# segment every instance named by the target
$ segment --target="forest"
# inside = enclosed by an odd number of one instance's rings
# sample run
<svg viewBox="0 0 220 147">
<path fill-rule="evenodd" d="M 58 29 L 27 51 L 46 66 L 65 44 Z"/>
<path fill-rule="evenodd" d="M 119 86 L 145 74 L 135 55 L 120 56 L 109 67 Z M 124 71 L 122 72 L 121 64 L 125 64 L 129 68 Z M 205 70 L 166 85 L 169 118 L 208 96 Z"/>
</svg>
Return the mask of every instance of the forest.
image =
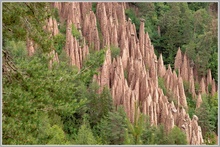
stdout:
<svg viewBox="0 0 220 147">
<path fill-rule="evenodd" d="M 67 54 L 65 48 L 67 41 L 68 27 L 67 22 L 63 21 L 61 17 L 68 12 L 61 12 L 50 3 L 44 2 L 37 3 L 31 2 L 3 2 L 2 5 L 2 62 L 2 144 L 5 145 L 163 145 L 168 144 L 183 145 L 187 144 L 187 136 L 179 127 L 175 126 L 167 133 L 163 124 L 152 125 L 149 116 L 139 113 L 138 108 L 139 103 L 135 103 L 134 108 L 134 123 L 129 120 L 123 106 L 115 106 L 110 87 L 102 87 L 103 91 L 100 91 L 100 85 L 94 80 L 94 76 L 99 74 L 99 70 L 102 66 L 107 57 L 106 56 L 107 49 L 104 45 L 105 34 L 100 29 L 101 23 L 97 20 L 97 29 L 100 42 L 100 50 L 95 49 L 96 44 L 92 44 L 87 41 L 83 44 L 83 35 L 78 30 L 77 26 L 71 25 L 71 34 L 82 47 L 89 45 L 89 52 L 78 69 L 76 65 L 70 65 L 71 59 Z M 210 2 L 181 2 L 176 3 L 172 2 L 149 2 L 143 3 L 133 2 L 127 4 L 125 11 L 126 20 L 130 19 L 135 25 L 138 38 L 139 37 L 141 18 L 145 22 L 144 29 L 149 34 L 157 59 L 162 53 L 164 63 L 167 68 L 169 64 L 174 71 L 175 56 L 179 47 L 188 57 L 198 71 L 199 77 L 206 76 L 209 68 L 216 83 L 218 82 L 218 3 Z M 218 91 L 213 95 L 209 93 L 202 95 L 202 103 L 200 107 L 196 109 L 196 101 L 189 90 L 189 83 L 183 82 L 188 108 L 187 112 L 192 120 L 194 114 L 199 118 L 198 125 L 201 126 L 204 143 L 209 145 L 218 144 Z M 59 34 L 54 36 L 48 31 L 44 30 L 46 23 L 49 18 L 55 19 L 58 23 Z M 120 47 L 110 45 L 112 62 L 120 55 Z M 30 57 L 27 47 L 27 38 L 30 38 L 35 43 L 34 47 L 36 51 Z M 164 94 L 169 95 L 169 90 L 165 87 L 164 78 L 158 77 L 158 86 L 162 89 Z M 50 64 L 53 57 L 48 55 L 54 49 L 60 61 Z M 97 2 L 91 3 L 91 11 L 98 17 Z M 129 73 L 125 72 L 124 75 L 127 80 L 129 77 Z M 199 91 L 199 84 L 195 84 L 197 91 Z"/>
</svg>

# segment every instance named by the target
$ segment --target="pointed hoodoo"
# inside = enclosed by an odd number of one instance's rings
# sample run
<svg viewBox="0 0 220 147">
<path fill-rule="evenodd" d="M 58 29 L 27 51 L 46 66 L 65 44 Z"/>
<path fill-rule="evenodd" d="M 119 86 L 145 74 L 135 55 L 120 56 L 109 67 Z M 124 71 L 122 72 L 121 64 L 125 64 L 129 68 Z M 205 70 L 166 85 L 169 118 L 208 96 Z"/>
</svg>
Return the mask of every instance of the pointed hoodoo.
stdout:
<svg viewBox="0 0 220 147">
<path fill-rule="evenodd" d="M 140 46 L 140 50 L 143 57 L 144 54 L 144 42 L 145 38 L 144 25 L 144 19 L 140 19 L 140 27 L 139 36 Z"/>
<path fill-rule="evenodd" d="M 201 106 L 202 102 L 202 98 L 200 93 L 199 92 L 196 104 L 196 108 L 199 108 Z"/>
<path fill-rule="evenodd" d="M 114 45 L 120 47 L 121 50 L 120 57 L 111 61 L 111 54 L 109 50 L 106 53 L 106 57 L 103 65 L 100 69 L 100 74 L 95 78 L 101 86 L 110 86 L 111 90 L 113 101 L 116 106 L 123 105 L 126 113 L 131 121 L 134 122 L 134 117 L 135 107 L 134 102 L 137 101 L 141 102 L 142 107 L 141 111 L 149 116 L 152 124 L 164 123 L 166 129 L 170 130 L 174 125 L 186 127 L 184 131 L 187 135 L 187 140 L 189 144 L 192 139 L 195 144 L 197 144 L 200 137 L 198 131 L 196 131 L 198 124 L 195 123 L 194 128 L 190 129 L 191 121 L 184 109 L 181 112 L 181 106 L 186 107 L 187 103 L 183 83 L 183 79 L 189 81 L 190 81 L 190 91 L 192 94 L 194 89 L 192 71 L 189 67 L 188 61 L 182 62 L 183 56 L 179 47 L 175 61 L 175 68 L 179 71 L 178 78 L 174 70 L 173 72 L 170 66 L 166 69 L 163 62 L 162 55 L 160 55 L 159 59 L 155 58 L 154 48 L 151 43 L 148 33 L 144 34 L 144 23 L 142 19 L 139 34 L 139 38 L 138 40 L 135 27 L 130 20 L 128 23 L 125 19 L 124 10 L 126 6 L 122 3 L 97 3 L 97 18 L 92 11 L 86 11 L 87 6 L 84 6 L 76 4 L 68 6 L 69 2 L 61 7 L 59 6 L 61 12 L 66 12 L 62 14 L 68 16 L 67 23 L 70 22 L 76 24 L 79 22 L 82 26 L 82 32 L 88 42 L 94 42 L 97 46 L 99 43 L 96 44 L 97 36 L 99 36 L 95 20 L 99 21 L 103 42 L 102 47 L 110 45 Z M 73 59 L 75 66 L 79 58 L 80 66 L 88 51 L 88 47 L 84 42 L 84 47 L 79 47 L 79 42 L 70 34 L 67 38 L 66 51 Z M 162 89 L 157 88 L 156 84 L 157 82 L 157 74 L 165 79 L 166 84 L 166 88 L 172 91 L 176 101 L 177 101 L 176 110 L 174 104 L 169 102 L 167 96 L 164 95 Z M 84 14 L 68 14 L 75 9 L 80 9 L 80 13 L 86 13 Z M 182 69 L 181 65 L 186 65 L 188 72 Z M 188 78 L 182 77 L 181 73 L 188 76 Z M 125 69 L 127 72 L 127 78 L 125 78 Z M 70 9 L 69 11 L 64 10 L 64 7 Z M 145 65 L 149 66 L 147 71 Z M 215 91 L 216 87 L 211 89 Z M 87 5 L 91 7 L 91 3 Z M 215 83 L 211 85 L 215 87 Z M 187 58 L 184 54 L 184 58 L 187 59 Z M 78 18 L 71 18 L 74 16 Z M 192 138 L 194 134 L 194 141 Z M 205 78 L 204 81 L 208 81 Z"/>
<path fill-rule="evenodd" d="M 207 83 L 207 87 L 208 86 L 212 84 L 212 78 L 211 71 L 212 70 L 208 69 L 207 80 L 206 79 Z"/>
<path fill-rule="evenodd" d="M 196 96 L 195 89 L 195 85 L 193 75 L 193 69 L 191 66 L 190 70 L 189 79 L 189 83 L 190 85 L 189 90 L 192 94 L 193 98 L 194 97 Z"/>
<path fill-rule="evenodd" d="M 187 103 L 184 89 L 183 82 L 182 78 L 180 76 L 178 79 L 178 83 L 180 98 L 180 105 L 181 105 L 185 108 L 187 109 L 188 105 L 187 107 Z"/>
<path fill-rule="evenodd" d="M 203 76 L 200 82 L 200 90 L 201 94 L 205 94 L 206 92 L 205 84 Z"/>
<path fill-rule="evenodd" d="M 91 11 L 85 16 L 85 20 L 83 22 L 83 27 L 82 32 L 88 42 L 89 46 L 94 48 L 96 50 L 100 50 L 100 41 L 98 32 L 97 23 L 96 17 L 94 13 Z"/>
<path fill-rule="evenodd" d="M 216 84 L 214 78 L 212 81 L 212 90 L 211 93 L 213 97 L 216 93 Z"/>
<path fill-rule="evenodd" d="M 181 67 L 182 61 L 182 54 L 179 46 L 175 59 L 174 68 L 177 69 L 179 69 Z"/>
<path fill-rule="evenodd" d="M 101 85 L 99 86 L 103 87 L 105 86 L 109 87 L 110 85 L 109 86 L 110 80 L 110 74 L 111 58 L 111 51 L 109 46 L 106 52 L 105 60 L 102 67 L 101 74 L 101 79 L 100 83 Z"/>
<path fill-rule="evenodd" d="M 183 63 L 182 63 L 180 72 L 182 72 L 180 74 L 182 77 L 184 81 L 188 81 L 188 66 L 187 62 L 188 62 L 186 54 L 184 54 L 183 59 Z"/>
<path fill-rule="evenodd" d="M 165 75 L 166 71 L 166 67 L 164 66 L 162 54 L 160 54 L 160 56 L 158 60 L 158 63 L 157 72 L 160 77 L 163 77 Z"/>
</svg>

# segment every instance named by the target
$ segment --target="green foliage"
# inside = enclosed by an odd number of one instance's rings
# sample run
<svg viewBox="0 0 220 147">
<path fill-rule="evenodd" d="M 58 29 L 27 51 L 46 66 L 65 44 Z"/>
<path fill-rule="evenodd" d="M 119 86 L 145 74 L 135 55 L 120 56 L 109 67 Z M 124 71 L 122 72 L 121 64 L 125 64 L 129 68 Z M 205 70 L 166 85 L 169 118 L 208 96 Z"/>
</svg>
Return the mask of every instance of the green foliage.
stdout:
<svg viewBox="0 0 220 147">
<path fill-rule="evenodd" d="M 87 105 L 87 106 L 89 109 L 87 111 L 89 115 L 89 121 L 92 127 L 96 125 L 100 122 L 101 118 L 102 118 L 108 114 L 108 112 L 112 111 L 113 107 L 113 103 L 111 95 L 109 89 L 106 87 L 105 86 L 101 94 L 98 94 L 99 87 L 97 83 L 92 83 L 89 88 L 89 101 Z"/>
<path fill-rule="evenodd" d="M 133 24 L 134 22 L 135 25 L 137 34 L 139 32 L 140 22 L 140 21 L 136 16 L 134 11 L 131 7 L 131 9 L 127 9 L 126 8 L 125 13 L 128 19 L 129 18 L 130 18 Z"/>
<path fill-rule="evenodd" d="M 210 95 L 202 95 L 202 98 L 203 102 L 199 108 L 197 109 L 196 110 L 196 114 L 198 117 L 199 118 L 198 123 L 201 127 L 203 135 L 204 136 L 208 136 L 206 135 L 214 131 L 215 132 L 217 133 L 218 125 L 218 108 L 217 99 L 217 95 L 212 96 Z M 209 138 L 204 138 L 207 139 Z"/>
<path fill-rule="evenodd" d="M 124 143 L 125 135 L 125 130 L 127 127 L 126 119 L 126 115 L 123 109 L 124 109 L 123 107 L 119 107 L 117 111 L 112 111 L 114 112 L 109 111 L 107 115 L 104 117 L 102 119 L 98 126 L 98 127 L 100 131 L 100 135 L 104 144 L 116 145 L 120 145 Z"/>
<path fill-rule="evenodd" d="M 59 13 L 59 12 L 58 8 L 55 8 L 53 9 L 54 13 L 53 11 L 54 15 L 54 16 L 57 22 L 60 22 Z"/>
<path fill-rule="evenodd" d="M 217 137 L 214 132 L 209 132 L 205 134 L 207 135 L 203 138 L 205 138 L 204 141 L 206 145 L 216 145 L 217 144 L 217 140 L 216 137 Z"/>
<path fill-rule="evenodd" d="M 54 45 L 55 49 L 58 54 L 59 55 L 60 55 L 64 47 L 66 38 L 65 35 L 64 35 L 60 33 L 55 36 L 54 37 Z"/>
<path fill-rule="evenodd" d="M 2 6 L 3 12 L 2 10 L 3 21 L 2 19 L 3 29 L 3 47 L 6 40 L 13 41 L 11 40 L 20 41 L 25 41 L 28 37 L 33 40 L 37 45 L 38 43 L 38 48 L 45 52 L 50 52 L 51 48 L 52 41 L 47 39 L 48 37 L 49 39 L 49 33 L 44 30 L 42 26 L 45 26 L 45 20 L 52 16 L 53 16 L 53 12 L 50 8 L 50 4 L 45 2 L 39 3 L 22 2 L 16 3 L 8 2 L 4 2 Z"/>
<path fill-rule="evenodd" d="M 175 71 L 177 75 L 178 78 L 179 75 L 179 70 L 177 69 L 175 69 Z"/>
<path fill-rule="evenodd" d="M 5 44 L 6 46 L 5 50 L 7 50 L 10 54 L 14 60 L 15 64 L 16 63 L 20 62 L 21 59 L 25 59 L 25 58 L 27 55 L 27 50 L 24 50 L 25 47 L 26 49 L 26 45 L 24 41 L 17 41 L 19 42 L 13 41 L 6 41 Z"/>
<path fill-rule="evenodd" d="M 167 95 L 167 90 L 164 83 L 164 79 L 160 77 L 158 77 L 158 85 L 163 91 L 164 95 Z"/>
<path fill-rule="evenodd" d="M 92 10 L 95 14 L 96 12 L 96 10 L 97 4 L 98 3 L 94 2 L 92 4 Z"/>
<path fill-rule="evenodd" d="M 183 83 L 185 93 L 189 93 L 189 86 L 190 88 L 189 82 L 184 80 Z"/>
<path fill-rule="evenodd" d="M 66 22 L 61 23 L 63 22 L 61 22 L 59 26 L 58 24 L 58 28 L 61 34 L 65 35 L 66 33 Z"/>
<path fill-rule="evenodd" d="M 186 145 L 187 143 L 186 137 L 185 133 L 180 130 L 181 129 L 176 126 L 174 126 L 174 127 L 168 134 L 166 138 L 167 138 L 166 144 L 181 145 Z"/>
<path fill-rule="evenodd" d="M 46 55 L 42 54 L 41 53 L 41 57 L 35 56 L 31 58 L 27 59 L 18 58 L 17 65 L 19 72 L 13 75 L 15 80 L 9 81 L 3 77 L 3 82 L 4 94 L 3 101 L 4 105 L 3 110 L 3 115 L 4 119 L 2 123 L 3 129 L 3 144 L 40 144 L 41 142 L 37 140 L 36 141 L 39 127 L 40 116 L 43 113 L 54 113 L 60 116 L 65 115 L 71 115 L 77 112 L 84 105 L 87 100 L 83 95 L 85 93 L 76 96 L 76 93 L 80 85 L 73 83 L 74 78 L 73 75 L 76 75 L 77 72 L 73 69 L 68 68 L 68 66 L 62 64 L 58 65 L 54 65 L 52 69 L 49 70 L 47 65 L 48 59 Z"/>
<path fill-rule="evenodd" d="M 90 47 L 91 50 L 80 71 L 76 68 L 72 67 L 67 64 L 69 60 L 63 48 L 65 43 L 66 26 L 66 22 L 60 22 L 58 10 L 51 8 L 49 3 L 15 3 L 3 2 L 3 49 L 9 52 L 18 70 L 14 73 L 9 72 L 10 78 L 3 75 L 2 124 L 3 133 L 2 138 L 3 144 L 13 144 L 17 145 L 24 144 L 51 144 L 55 145 L 68 144 L 109 144 L 113 145 L 120 144 L 186 144 L 186 136 L 179 128 L 175 127 L 166 135 L 162 125 L 155 126 L 151 126 L 148 119 L 143 114 L 137 115 L 137 102 L 135 105 L 135 114 L 133 124 L 129 121 L 122 107 L 118 107 L 117 111 L 114 110 L 113 103 L 110 91 L 106 86 L 102 90 L 96 83 L 92 83 L 92 79 L 104 62 L 105 53 L 106 49 L 95 51 L 93 42 Z M 136 32 L 139 33 L 140 22 L 139 18 L 145 18 L 145 29 L 149 34 L 155 49 L 156 54 L 163 53 L 165 64 L 173 62 L 178 46 L 182 49 L 194 63 L 200 75 L 206 75 L 206 69 L 210 68 L 215 79 L 217 82 L 218 77 L 217 66 L 218 68 L 217 23 L 217 18 L 208 12 L 208 7 L 214 3 L 132 3 L 132 7 L 126 10 L 126 14 L 136 26 Z M 202 129 L 204 139 L 206 144 L 213 144 L 216 142 L 214 133 L 218 133 L 218 100 L 217 93 L 213 96 L 210 95 L 202 96 L 203 102 L 199 108 L 195 110 L 196 104 L 195 100 L 189 92 L 189 84 L 184 81 L 184 88 L 186 93 L 187 101 L 189 107 L 188 112 L 191 118 L 194 113 L 199 117 L 198 122 Z M 43 29 L 46 20 L 51 17 L 55 18 L 59 23 L 58 27 L 61 33 L 48 40 L 50 34 Z M 31 57 L 27 57 L 26 45 L 25 42 L 27 37 L 33 40 L 37 45 L 37 49 L 35 55 Z M 46 54 L 55 48 L 59 56 L 60 64 L 54 63 L 51 69 L 48 69 L 48 63 L 51 58 Z M 170 101 L 174 100 L 173 93 L 165 88 L 164 78 L 158 77 L 158 84 Z M 116 58 L 120 53 L 120 49 L 111 45 L 112 58 Z M 73 24 L 72 29 L 73 36 L 80 40 L 82 36 Z M 97 25 L 100 41 L 102 47 L 103 41 L 103 36 L 101 30 L 100 24 L 97 20 Z M 92 3 L 92 9 L 95 14 L 97 3 Z M 198 94 L 199 88 L 199 84 L 195 82 L 196 93 Z M 125 69 L 124 75 L 127 79 L 127 72 Z M 209 84 L 208 91 L 212 90 Z M 138 11 L 134 10 L 138 6 Z"/>
<path fill-rule="evenodd" d="M 193 2 L 187 2 L 190 9 L 194 11 L 196 11 L 200 9 L 203 9 L 208 7 L 209 3 L 205 2 L 195 2 L 197 3 Z"/>
<path fill-rule="evenodd" d="M 165 144 L 174 145 L 182 145 L 187 144 L 186 137 L 185 133 L 181 131 L 179 127 L 174 126 L 174 127 L 167 135 L 165 132 L 163 125 L 154 126 L 150 126 L 149 120 L 147 124 L 146 123 L 146 128 L 145 128 L 142 136 L 143 144 L 154 145 L 167 145 Z"/>
<path fill-rule="evenodd" d="M 81 37 L 81 35 L 77 28 L 76 28 L 74 24 L 72 24 L 72 34 L 75 38 L 76 36 L 76 38 L 78 41 Z"/>
<path fill-rule="evenodd" d="M 115 46 L 110 46 L 111 54 L 112 60 L 118 56 L 120 55 L 120 48 L 119 48 Z"/>
<path fill-rule="evenodd" d="M 124 71 L 124 77 L 127 81 L 128 79 L 128 70 L 126 68 Z"/>
<path fill-rule="evenodd" d="M 199 94 L 200 86 L 198 82 L 195 82 L 195 90 L 196 94 Z"/>
<path fill-rule="evenodd" d="M 189 93 L 187 93 L 186 97 L 188 108 L 188 112 L 191 119 L 195 113 L 196 103 L 196 99 L 192 98 L 192 95 Z"/>
<path fill-rule="evenodd" d="M 194 62 L 196 67 L 199 71 L 200 77 L 206 74 L 206 69 L 210 68 L 215 79 L 217 82 L 217 62 L 217 17 L 209 11 L 211 7 L 217 3 L 195 3 L 190 2 L 186 3 L 185 2 L 179 3 L 161 2 L 155 3 L 134 3 L 131 9 L 126 10 L 126 13 L 137 26 L 135 18 L 145 18 L 145 29 L 148 33 L 154 46 L 156 55 L 163 54 L 164 58 L 164 64 L 170 64 L 173 69 L 174 58 L 176 54 L 178 47 L 181 47 L 182 51 L 186 52 L 187 56 Z M 133 9 L 135 9 L 138 8 L 138 12 L 134 13 Z"/>
<path fill-rule="evenodd" d="M 132 136 L 134 144 L 142 144 L 142 142 L 141 137 L 144 130 L 145 117 L 144 116 L 142 113 L 138 114 L 138 104 L 139 103 L 135 102 L 135 108 L 134 117 L 134 121 L 133 125 L 129 120 L 127 120 L 128 126 L 128 130 L 129 132 Z"/>
<path fill-rule="evenodd" d="M 53 126 L 49 129 L 48 136 L 50 138 L 48 143 L 46 144 L 51 145 L 59 145 L 70 144 L 66 139 L 65 134 L 61 128 L 59 126 L 55 125 Z"/>
<path fill-rule="evenodd" d="M 97 25 L 98 33 L 100 41 L 100 46 L 104 45 L 103 44 L 103 37 L 100 24 L 99 20 L 97 20 Z"/>
<path fill-rule="evenodd" d="M 77 135 L 75 139 L 75 144 L 80 145 L 93 145 L 97 144 L 97 141 L 96 141 L 94 136 L 93 135 L 92 130 L 90 128 L 88 121 L 87 122 L 86 118 L 84 118 L 82 125 L 81 125 Z"/>
<path fill-rule="evenodd" d="M 210 68 L 212 73 L 212 77 L 214 78 L 217 83 L 218 81 L 218 54 L 219 53 L 215 52 L 211 55 L 211 59 L 210 57 L 208 68 Z"/>
<path fill-rule="evenodd" d="M 164 96 L 165 94 L 168 98 L 168 101 L 171 102 L 173 101 L 175 106 L 176 104 L 177 106 L 177 102 L 172 91 L 167 89 L 165 85 L 164 80 L 162 77 L 158 77 L 158 86 L 163 90 Z"/>
<path fill-rule="evenodd" d="M 105 53 L 106 49 L 101 49 L 103 50 L 93 52 L 89 52 L 91 53 L 87 56 L 87 58 L 84 62 L 83 67 L 80 72 L 82 73 L 79 76 L 82 81 L 88 86 L 89 86 L 89 85 L 92 81 L 93 76 L 98 73 L 97 69 L 102 66 L 102 65 L 104 62 Z"/>
</svg>

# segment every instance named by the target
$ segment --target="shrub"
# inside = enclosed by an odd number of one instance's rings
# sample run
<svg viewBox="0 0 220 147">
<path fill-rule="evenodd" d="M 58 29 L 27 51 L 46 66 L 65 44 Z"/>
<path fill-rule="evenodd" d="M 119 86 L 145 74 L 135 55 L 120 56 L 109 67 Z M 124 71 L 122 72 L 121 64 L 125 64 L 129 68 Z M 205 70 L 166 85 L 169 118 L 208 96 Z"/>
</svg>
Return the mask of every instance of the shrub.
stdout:
<svg viewBox="0 0 220 147">
<path fill-rule="evenodd" d="M 78 40 L 81 38 L 81 34 L 80 33 L 77 29 L 73 23 L 72 26 L 72 34 L 75 38 L 76 36 L 77 41 Z"/>
<path fill-rule="evenodd" d="M 184 80 L 183 81 L 184 89 L 185 93 L 189 93 L 189 89 L 190 85 L 189 87 L 189 82 L 188 82 Z"/>
<path fill-rule="evenodd" d="M 98 74 L 97 69 L 102 66 L 104 62 L 106 49 L 101 49 L 100 51 L 96 51 L 92 53 L 89 54 L 83 64 L 83 68 L 81 70 L 82 74 L 80 74 L 80 80 L 82 80 L 88 87 L 89 85 L 92 81 L 93 76 L 96 74 Z"/>
<path fill-rule="evenodd" d="M 84 118 L 83 123 L 81 126 L 75 139 L 75 144 L 80 145 L 93 145 L 97 143 L 97 142 L 94 136 L 93 135 L 92 130 L 90 128 L 89 124 L 86 119 L 87 118 Z"/>
<path fill-rule="evenodd" d="M 107 116 L 102 119 L 98 126 L 98 127 L 100 131 L 100 135 L 104 144 L 111 144 L 119 145 L 124 143 L 125 135 L 125 129 L 127 128 L 126 123 L 126 115 L 123 109 L 123 107 L 119 107 L 118 111 L 109 112 Z"/>
<path fill-rule="evenodd" d="M 126 68 L 124 71 L 124 77 L 127 81 L 128 79 L 128 72 Z"/>
<path fill-rule="evenodd" d="M 160 77 L 158 79 L 158 85 L 163 91 L 164 95 L 167 95 L 167 90 L 164 83 L 164 79 Z"/>
<path fill-rule="evenodd" d="M 140 24 L 140 20 L 137 18 L 133 9 L 126 9 L 125 12 L 126 16 L 131 19 L 132 23 L 134 23 L 136 27 L 136 32 L 139 33 Z"/>
<path fill-rule="evenodd" d="M 92 5 L 92 10 L 95 14 L 96 12 L 97 2 L 93 2 Z"/>
<path fill-rule="evenodd" d="M 99 21 L 97 19 L 97 25 L 98 33 L 100 41 L 100 46 L 102 46 L 103 42 L 103 36 L 101 31 L 101 27 Z"/>
<path fill-rule="evenodd" d="M 13 57 L 15 62 L 20 62 L 17 60 L 24 59 L 27 55 L 26 45 L 24 41 L 6 41 L 6 46 L 7 46 L 6 50 L 9 51 L 10 55 L 12 55 L 12 59 Z"/>
<path fill-rule="evenodd" d="M 179 75 L 179 70 L 177 68 L 175 71 L 177 75 L 178 78 Z"/>
<path fill-rule="evenodd" d="M 198 82 L 195 82 L 195 90 L 196 94 L 199 94 L 200 86 Z"/>
<path fill-rule="evenodd" d="M 54 8 L 54 16 L 58 23 L 59 21 L 60 23 L 59 15 L 58 8 Z"/>
<path fill-rule="evenodd" d="M 61 22 L 59 26 L 58 24 L 58 28 L 60 32 L 61 33 L 65 35 L 66 33 L 66 22 L 62 23 Z"/>
<path fill-rule="evenodd" d="M 187 92 L 186 94 L 186 98 L 188 107 L 188 112 L 191 119 L 192 117 L 195 113 L 196 103 L 196 99 L 195 99 L 191 96 L 193 95 Z"/>
<path fill-rule="evenodd" d="M 65 39 L 66 41 L 65 35 L 64 35 L 60 33 L 55 36 L 54 37 L 54 45 L 55 49 L 58 54 L 59 55 L 60 55 L 65 44 Z"/>
<path fill-rule="evenodd" d="M 108 112 L 112 111 L 113 107 L 113 103 L 110 91 L 107 87 L 104 87 L 104 88 L 101 94 L 99 94 L 97 93 L 100 87 L 99 86 L 97 83 L 91 83 L 89 89 L 89 101 L 87 105 L 88 108 L 89 120 L 91 127 L 93 127 L 98 124 L 101 120 L 101 118 L 102 118 L 108 114 Z"/>
<path fill-rule="evenodd" d="M 119 48 L 115 46 L 110 46 L 111 52 L 111 54 L 112 60 L 118 56 L 120 55 L 120 48 Z"/>
<path fill-rule="evenodd" d="M 185 133 L 180 130 L 181 129 L 176 126 L 174 126 L 174 127 L 168 134 L 166 138 L 167 138 L 166 144 L 179 145 L 186 145 L 187 143 L 186 137 Z"/>
<path fill-rule="evenodd" d="M 205 135 L 204 140 L 205 144 L 209 145 L 213 145 L 217 144 L 216 136 L 214 132 L 210 132 Z"/>
<path fill-rule="evenodd" d="M 210 83 L 208 86 L 208 93 L 211 93 L 212 87 L 212 85 Z"/>
</svg>

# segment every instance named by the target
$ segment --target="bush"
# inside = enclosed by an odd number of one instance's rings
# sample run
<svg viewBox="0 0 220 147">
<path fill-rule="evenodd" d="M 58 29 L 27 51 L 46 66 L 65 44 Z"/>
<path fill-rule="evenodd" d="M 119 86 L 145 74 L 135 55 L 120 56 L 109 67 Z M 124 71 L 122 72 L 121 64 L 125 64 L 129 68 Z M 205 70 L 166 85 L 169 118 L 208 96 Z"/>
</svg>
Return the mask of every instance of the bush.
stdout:
<svg viewBox="0 0 220 147">
<path fill-rule="evenodd" d="M 92 5 L 92 10 L 95 14 L 96 12 L 97 2 L 93 2 Z"/>
<path fill-rule="evenodd" d="M 75 144 L 80 145 L 93 145 L 97 144 L 97 142 L 94 136 L 93 135 L 92 130 L 90 128 L 89 124 L 86 119 L 87 118 L 84 118 L 83 123 L 81 126 L 75 139 Z"/>
<path fill-rule="evenodd" d="M 103 118 L 99 124 L 98 127 L 100 131 L 100 137 L 102 138 L 102 142 L 105 144 L 116 145 L 120 145 L 124 143 L 125 135 L 125 130 L 127 126 L 126 125 L 126 115 L 123 109 L 123 107 L 119 107 L 118 111 L 108 112 L 108 115 Z"/>
<path fill-rule="evenodd" d="M 167 90 L 164 83 L 164 79 L 160 77 L 158 79 L 158 85 L 163 91 L 164 95 L 167 95 Z"/>
<path fill-rule="evenodd" d="M 137 18 L 133 9 L 126 9 L 125 12 L 126 16 L 131 19 L 132 23 L 134 23 L 136 27 L 136 32 L 139 33 L 140 24 L 140 20 Z"/>
<path fill-rule="evenodd" d="M 87 56 L 86 60 L 84 60 L 83 67 L 81 70 L 82 74 L 80 74 L 80 80 L 82 80 L 88 87 L 92 81 L 93 76 L 96 74 L 98 74 L 97 69 L 103 65 L 105 56 L 106 49 L 101 49 L 100 51 L 96 51 L 92 53 L 92 52 L 88 55 Z"/>
<path fill-rule="evenodd" d="M 208 93 L 211 93 L 212 87 L 212 85 L 210 83 L 208 86 Z"/>
<path fill-rule="evenodd" d="M 48 55 L 41 54 L 41 58 L 34 56 L 30 59 L 22 60 L 17 64 L 19 71 L 22 71 L 21 79 L 15 78 L 17 79 L 10 82 L 12 83 L 3 83 L 5 93 L 3 101 L 5 104 L 3 108 L 3 117 L 4 119 L 2 123 L 3 130 L 3 144 L 40 144 L 42 140 L 38 140 L 39 122 L 41 121 L 40 112 L 50 113 L 55 113 L 61 117 L 67 115 L 72 115 L 81 110 L 81 107 L 85 104 L 87 100 L 84 94 L 86 92 L 81 92 L 80 96 L 75 94 L 75 90 L 79 89 L 79 84 L 76 85 L 76 82 L 73 82 L 74 78 L 72 77 L 78 73 L 73 69 L 66 66 L 62 67 L 61 65 L 53 66 L 53 69 L 48 69 L 48 59 L 44 57 Z M 9 138 L 10 135 L 13 139 Z M 61 131 L 61 128 L 57 130 Z M 57 127 L 53 128 L 56 130 Z M 45 121 L 45 119 L 41 120 Z"/>
<path fill-rule="evenodd" d="M 189 89 L 190 85 L 189 87 L 189 82 L 188 82 L 184 80 L 183 83 L 185 93 L 189 93 Z"/>
<path fill-rule="evenodd" d="M 25 41 L 16 41 L 18 42 L 14 41 L 6 41 L 6 46 L 7 46 L 6 50 L 9 51 L 10 55 L 12 55 L 12 59 L 13 58 L 15 62 L 20 62 L 17 60 L 24 59 L 27 55 L 27 51 Z"/>
<path fill-rule="evenodd" d="M 199 94 L 200 86 L 198 82 L 195 82 L 195 91 L 197 95 Z"/>
<path fill-rule="evenodd" d="M 128 72 L 126 68 L 124 71 L 124 77 L 128 82 Z"/>
<path fill-rule="evenodd" d="M 55 49 L 59 56 L 62 52 L 63 48 L 65 44 L 65 39 L 66 41 L 65 35 L 64 35 L 60 33 L 55 36 L 54 37 L 54 45 Z"/>
<path fill-rule="evenodd" d="M 72 26 L 72 34 L 75 38 L 76 36 L 77 41 L 78 40 L 81 38 L 81 34 L 80 33 L 77 29 L 73 23 Z"/>
<path fill-rule="evenodd" d="M 191 119 L 195 113 L 196 103 L 196 101 L 193 97 L 192 99 L 192 95 L 191 94 L 186 96 L 188 97 L 186 98 L 188 107 L 188 112 Z"/>
<path fill-rule="evenodd" d="M 110 47 L 112 60 L 118 56 L 120 55 L 120 48 L 119 48 L 115 46 L 112 46 Z"/>
<path fill-rule="evenodd" d="M 61 34 L 66 35 L 66 22 L 62 23 L 61 22 L 59 26 L 58 24 L 58 28 Z"/>
<path fill-rule="evenodd" d="M 145 127 L 142 137 L 143 144 L 152 145 L 158 144 L 162 144 L 162 145 L 166 143 L 166 136 L 163 125 L 153 126 L 151 126 L 149 120 L 146 125 L 146 129 Z"/>
<path fill-rule="evenodd" d="M 208 134 L 207 132 L 204 138 L 204 141 L 206 145 L 216 145 L 217 143 L 216 137 L 217 137 L 215 133 L 213 132 L 209 132 Z"/>
<path fill-rule="evenodd" d="M 91 83 L 89 89 L 89 98 L 90 98 L 88 103 L 87 106 L 89 109 L 87 111 L 89 115 L 89 120 L 91 127 L 93 127 L 99 123 L 104 116 L 108 116 L 107 115 L 111 110 L 112 112 L 113 107 L 113 103 L 110 91 L 107 87 L 106 88 L 105 86 L 101 94 L 98 94 L 99 86 L 97 83 Z"/>
<path fill-rule="evenodd" d="M 205 136 L 205 134 L 210 132 L 214 131 L 216 127 L 215 124 L 216 126 L 216 121 L 218 118 L 215 113 L 212 112 L 216 112 L 211 109 L 215 107 L 214 106 L 210 107 L 210 104 L 208 102 L 209 97 L 205 95 L 202 95 L 202 99 L 203 101 L 201 105 L 197 110 L 196 108 L 196 114 L 198 117 L 199 118 L 198 123 L 201 127 L 203 136 Z"/>
<path fill-rule="evenodd" d="M 100 41 L 100 45 L 102 48 L 103 41 L 103 37 L 100 24 L 98 18 L 97 20 L 97 25 L 98 33 Z"/>
<path fill-rule="evenodd" d="M 58 22 L 60 22 L 59 15 L 58 8 L 55 8 L 53 9 L 54 13 L 55 14 L 53 14 L 55 18 L 57 21 Z"/>
<path fill-rule="evenodd" d="M 166 144 L 179 145 L 186 145 L 187 143 L 186 137 L 185 133 L 180 130 L 181 129 L 176 126 L 174 126 L 174 127 L 168 134 L 166 138 L 167 138 Z"/>
</svg>

